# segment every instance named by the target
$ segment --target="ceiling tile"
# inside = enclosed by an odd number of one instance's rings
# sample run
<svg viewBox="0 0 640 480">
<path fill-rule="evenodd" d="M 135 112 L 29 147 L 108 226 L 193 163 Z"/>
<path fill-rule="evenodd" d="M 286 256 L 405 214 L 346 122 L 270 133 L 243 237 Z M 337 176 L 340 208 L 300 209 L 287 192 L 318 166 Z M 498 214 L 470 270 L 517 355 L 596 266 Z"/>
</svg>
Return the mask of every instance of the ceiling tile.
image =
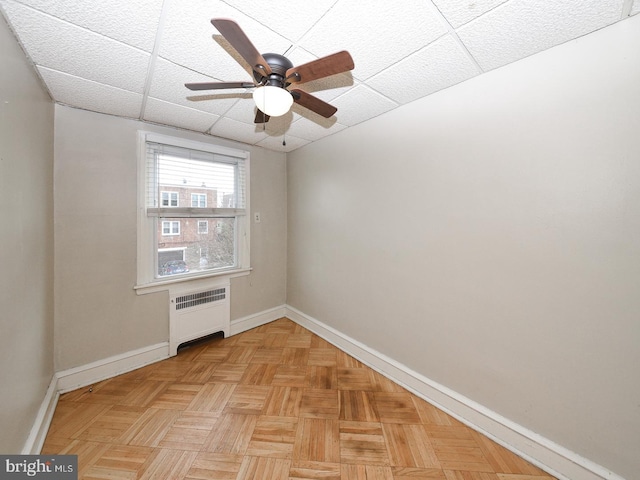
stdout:
<svg viewBox="0 0 640 480">
<path fill-rule="evenodd" d="M 228 115 L 218 121 L 211 130 L 212 135 L 229 138 L 246 143 L 255 144 L 271 150 L 282 151 L 289 151 L 310 142 L 308 140 L 302 139 L 290 134 L 288 131 L 293 115 L 291 112 L 284 116 L 271 118 L 267 124 L 262 124 L 246 123 L 243 121 L 232 120 L 232 115 Z M 251 114 L 251 123 L 255 117 L 255 113 L 252 109 Z M 281 145 L 284 140 L 286 145 Z"/>
<path fill-rule="evenodd" d="M 262 0 L 227 0 L 228 4 L 234 7 L 246 15 L 255 19 L 264 25 L 288 39 L 293 43 L 297 42 L 307 30 L 335 4 L 337 0 L 315 0 L 311 2 L 306 2 L 302 8 L 293 6 L 288 2 L 272 2 L 267 4 Z"/>
<path fill-rule="evenodd" d="M 399 103 L 404 104 L 466 80 L 480 73 L 477 67 L 462 49 L 459 44 L 451 35 L 447 35 L 372 78 L 368 83 L 374 89 Z"/>
<path fill-rule="evenodd" d="M 220 117 L 215 115 L 159 100 L 152 98 L 148 98 L 144 111 L 143 120 L 161 124 L 175 126 L 199 132 L 207 132 L 210 128 Z M 167 118 L 171 120 L 169 124 Z"/>
<path fill-rule="evenodd" d="M 235 20 L 259 52 L 267 52 L 284 53 L 292 43 L 256 21 L 233 8 L 219 1 L 195 0 L 188 2 L 178 1 L 169 3 L 160 46 L 160 55 L 175 63 L 223 81 L 253 81 L 250 67 L 215 29 L 209 20 L 216 17 L 229 18 Z"/>
<path fill-rule="evenodd" d="M 233 119 L 237 121 L 253 125 L 256 114 L 256 107 L 251 94 L 250 94 L 245 97 L 239 98 L 236 102 L 225 114 L 226 117 Z M 290 112 L 285 117 L 293 115 Z"/>
<path fill-rule="evenodd" d="M 624 0 L 584 0 L 577 2 L 553 2 L 538 0 L 511 0 L 457 30 L 458 35 L 470 52 L 485 71 L 493 69 L 567 41 L 608 25 L 620 19 Z"/>
<path fill-rule="evenodd" d="M 326 119 L 316 114 L 317 119 L 311 120 L 304 118 L 300 118 L 292 123 L 286 133 L 300 138 L 313 141 L 338 132 L 348 127 L 347 126 L 339 123 L 334 118 Z"/>
<path fill-rule="evenodd" d="M 263 131 L 266 135 L 271 136 L 282 137 L 284 133 L 289 134 L 290 127 L 300 116 L 295 114 L 292 110 L 290 112 L 282 116 L 274 117 L 270 117 L 270 120 L 266 123 L 256 124 L 256 129 L 259 131 Z"/>
<path fill-rule="evenodd" d="M 211 135 L 217 136 L 234 140 L 249 144 L 254 144 L 267 136 L 267 134 L 261 131 L 261 127 L 251 124 L 237 121 L 227 117 L 224 117 L 214 124 L 210 131 Z"/>
<path fill-rule="evenodd" d="M 184 83 L 209 82 L 216 80 L 163 59 L 157 58 L 149 92 L 150 96 L 172 103 L 218 115 L 224 114 L 230 107 L 236 103 L 239 97 L 250 97 L 251 93 L 244 89 L 213 90 L 205 91 L 192 91 L 184 87 Z"/>
<path fill-rule="evenodd" d="M 73 25 L 14 2 L 7 2 L 3 5 L 22 43 L 35 64 L 72 75 L 138 93 L 143 92 L 150 56 L 142 51 Z"/>
<path fill-rule="evenodd" d="M 196 2 L 195 9 L 185 2 L 171 2 L 168 7 L 160 41 L 159 54 L 172 62 L 220 80 L 231 81 L 251 81 L 248 67 L 241 67 L 212 36 L 217 33 L 210 21 L 221 7 L 225 7 L 220 1 Z"/>
<path fill-rule="evenodd" d="M 243 123 L 250 123 L 255 132 L 259 133 L 264 132 L 265 135 L 274 136 L 292 135 L 307 140 L 315 140 L 346 127 L 343 125 L 333 127 L 337 125 L 335 116 L 327 119 L 307 109 L 295 104 L 287 114 L 279 117 L 271 117 L 269 121 L 265 124 L 253 124 L 257 110 L 252 99 L 243 99 L 227 112 L 225 116 Z"/>
<path fill-rule="evenodd" d="M 294 66 L 299 66 L 317 59 L 318 57 L 314 55 L 302 48 L 295 46 L 286 52 L 286 57 L 292 62 Z"/>
<path fill-rule="evenodd" d="M 38 71 L 57 102 L 71 106 L 93 111 L 130 118 L 139 118 L 143 96 L 139 94 L 83 79 L 42 67 L 38 67 Z"/>
<path fill-rule="evenodd" d="M 446 27 L 438 12 L 431 3 L 423 0 L 405 0 L 401 5 L 385 0 L 376 0 L 368 1 L 363 9 L 360 3 L 346 0 L 339 0 L 336 4 L 310 31 L 299 43 L 303 48 L 317 56 L 323 56 L 341 50 L 348 50 L 354 59 L 355 67 L 353 74 L 356 79 L 364 80 L 370 77 L 435 40 L 446 32 Z"/>
<path fill-rule="evenodd" d="M 456 28 L 474 19 L 509 0 L 432 0 L 437 7 L 449 23 Z"/>
<path fill-rule="evenodd" d="M 288 135 L 285 138 L 281 137 L 267 137 L 256 143 L 256 145 L 265 148 L 272 150 L 284 152 L 289 152 L 301 147 L 309 143 L 310 141 Z"/>
<path fill-rule="evenodd" d="M 163 0 L 101 0 L 97 2 L 93 0 L 19 0 L 23 3 L 41 11 L 94 32 L 142 49 L 148 52 L 152 51 L 162 8 Z"/>
<path fill-rule="evenodd" d="M 337 121 L 344 125 L 351 126 L 382 114 L 398 106 L 398 104 L 363 85 L 359 85 L 335 100 L 332 104 L 339 109 L 336 115 Z"/>
<path fill-rule="evenodd" d="M 293 117 L 287 126 L 289 132 L 297 134 L 291 131 L 291 126 L 298 124 L 314 124 L 325 130 L 332 128 L 337 122 L 337 114 L 330 117 L 331 118 L 326 118 L 298 104 L 294 103 L 291 110 Z M 315 138 L 308 135 L 298 135 L 303 138 L 313 140 Z M 318 134 L 321 130 L 317 130 Z M 313 130 L 309 130 L 310 133 Z M 326 136 L 324 134 L 320 136 Z"/>
</svg>

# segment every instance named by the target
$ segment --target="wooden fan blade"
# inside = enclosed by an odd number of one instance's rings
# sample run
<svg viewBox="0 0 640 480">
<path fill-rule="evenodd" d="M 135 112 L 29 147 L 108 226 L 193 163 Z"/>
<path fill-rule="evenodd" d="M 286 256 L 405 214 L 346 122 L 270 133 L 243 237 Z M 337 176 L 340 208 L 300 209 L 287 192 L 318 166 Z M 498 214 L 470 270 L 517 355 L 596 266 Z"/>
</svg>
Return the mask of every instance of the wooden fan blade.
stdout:
<svg viewBox="0 0 640 480">
<path fill-rule="evenodd" d="M 255 123 L 265 123 L 269 121 L 270 117 L 270 116 L 262 112 L 261 110 L 257 109 L 256 116 L 254 122 Z"/>
<path fill-rule="evenodd" d="M 292 83 L 296 83 L 307 82 L 332 75 L 348 71 L 354 69 L 354 63 L 350 54 L 346 51 L 341 51 L 334 54 L 327 56 L 318 59 L 302 65 L 288 69 L 286 73 L 287 82 Z"/>
<path fill-rule="evenodd" d="M 290 92 L 292 95 L 296 103 L 326 118 L 330 117 L 337 112 L 337 108 L 302 90 L 295 89 Z"/>
<path fill-rule="evenodd" d="M 248 82 L 207 82 L 203 83 L 186 83 L 185 87 L 191 90 L 197 91 L 202 90 L 227 89 L 238 88 L 252 88 L 256 86 L 252 83 Z"/>
<path fill-rule="evenodd" d="M 218 31 L 249 64 L 253 70 L 262 75 L 267 76 L 271 73 L 271 69 L 265 60 L 252 43 L 237 23 L 229 19 L 219 18 L 215 18 L 210 21 Z"/>
</svg>

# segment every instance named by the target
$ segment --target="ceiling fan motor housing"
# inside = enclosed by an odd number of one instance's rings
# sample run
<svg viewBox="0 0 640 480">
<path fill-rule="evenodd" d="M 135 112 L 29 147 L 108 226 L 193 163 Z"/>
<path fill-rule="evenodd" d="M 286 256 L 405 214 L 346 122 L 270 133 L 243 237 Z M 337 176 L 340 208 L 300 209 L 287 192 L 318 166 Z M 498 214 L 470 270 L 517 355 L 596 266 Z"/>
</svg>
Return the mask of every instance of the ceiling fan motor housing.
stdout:
<svg viewBox="0 0 640 480">
<path fill-rule="evenodd" d="M 272 71 L 270 75 L 266 76 L 260 74 L 259 71 L 254 70 L 254 77 L 257 83 L 264 85 L 276 86 L 284 89 L 287 86 L 286 77 L 286 71 L 293 67 L 292 62 L 283 55 L 272 53 L 266 53 L 262 55 Z"/>
</svg>

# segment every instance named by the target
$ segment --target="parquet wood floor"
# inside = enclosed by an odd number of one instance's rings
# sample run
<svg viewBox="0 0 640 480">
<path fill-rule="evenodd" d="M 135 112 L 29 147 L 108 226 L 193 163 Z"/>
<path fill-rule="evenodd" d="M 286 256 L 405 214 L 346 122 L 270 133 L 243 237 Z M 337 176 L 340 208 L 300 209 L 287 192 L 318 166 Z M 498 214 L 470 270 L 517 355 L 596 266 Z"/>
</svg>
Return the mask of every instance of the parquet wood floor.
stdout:
<svg viewBox="0 0 640 480">
<path fill-rule="evenodd" d="M 282 319 L 226 339 L 218 338 L 184 349 L 175 357 L 96 384 L 61 396 L 42 453 L 47 454 L 78 454 L 80 479 L 286 480 L 307 479 L 342 480 L 554 480 L 549 475 L 417 397 L 288 319 Z"/>
</svg>

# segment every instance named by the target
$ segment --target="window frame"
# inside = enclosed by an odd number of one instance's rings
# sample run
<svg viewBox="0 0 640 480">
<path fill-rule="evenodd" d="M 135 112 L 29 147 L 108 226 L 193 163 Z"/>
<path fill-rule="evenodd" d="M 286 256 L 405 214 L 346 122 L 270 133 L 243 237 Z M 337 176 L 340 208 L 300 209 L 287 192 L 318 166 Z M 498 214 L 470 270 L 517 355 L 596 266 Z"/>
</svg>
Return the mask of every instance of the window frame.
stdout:
<svg viewBox="0 0 640 480">
<path fill-rule="evenodd" d="M 197 220 L 197 234 L 201 235 L 210 233 L 209 232 L 209 221 L 208 219 L 206 220 Z M 201 224 L 203 224 L 207 227 L 203 230 L 205 231 L 201 231 Z"/>
<path fill-rule="evenodd" d="M 207 194 L 205 193 L 191 193 L 191 207 L 198 208 L 206 208 L 207 206 Z M 201 197 L 202 198 L 204 198 L 204 205 L 199 205 Z M 194 206 L 194 197 L 198 197 L 196 202 L 198 204 Z"/>
<path fill-rule="evenodd" d="M 166 190 L 160 191 L 161 195 L 161 201 L 164 202 L 164 198 L 162 198 L 166 193 L 168 198 L 168 205 L 162 205 L 163 208 L 175 208 L 179 207 L 179 192 Z M 172 197 L 175 196 L 175 205 L 172 205 Z"/>
<path fill-rule="evenodd" d="M 191 282 L 199 285 L 209 279 L 219 282 L 221 277 L 232 278 L 249 274 L 251 270 L 250 261 L 250 156 L 248 151 L 225 147 L 210 142 L 201 142 L 145 131 L 138 131 L 138 190 L 137 283 L 134 288 L 138 294 L 152 293 L 158 291 L 168 290 L 170 285 L 183 282 Z M 159 216 L 148 215 L 146 201 L 147 182 L 146 173 L 147 142 L 163 144 L 243 159 L 245 175 L 245 209 L 236 209 L 235 218 L 236 237 L 235 252 L 236 262 L 235 266 L 224 269 L 209 270 L 181 275 L 171 278 L 156 278 L 157 264 L 157 251 L 155 243 L 158 230 Z M 157 210 L 176 207 L 163 207 Z"/>
<path fill-rule="evenodd" d="M 161 235 L 164 236 L 176 236 L 180 235 L 181 231 L 181 221 L 179 220 L 162 220 L 161 231 L 162 231 Z M 165 224 L 169 224 L 169 233 L 165 233 Z M 177 225 L 177 231 L 174 232 L 174 228 L 173 230 L 174 225 Z"/>
</svg>

